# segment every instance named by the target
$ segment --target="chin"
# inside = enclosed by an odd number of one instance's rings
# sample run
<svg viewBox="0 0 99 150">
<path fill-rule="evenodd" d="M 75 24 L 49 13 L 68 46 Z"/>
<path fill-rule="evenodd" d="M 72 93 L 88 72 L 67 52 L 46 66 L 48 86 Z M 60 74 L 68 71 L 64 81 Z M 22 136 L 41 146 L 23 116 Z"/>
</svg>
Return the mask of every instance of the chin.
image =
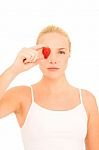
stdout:
<svg viewBox="0 0 99 150">
<path fill-rule="evenodd" d="M 43 76 L 51 80 L 56 80 L 62 77 L 63 75 L 64 74 L 58 75 L 60 74 L 47 74 Z"/>
</svg>

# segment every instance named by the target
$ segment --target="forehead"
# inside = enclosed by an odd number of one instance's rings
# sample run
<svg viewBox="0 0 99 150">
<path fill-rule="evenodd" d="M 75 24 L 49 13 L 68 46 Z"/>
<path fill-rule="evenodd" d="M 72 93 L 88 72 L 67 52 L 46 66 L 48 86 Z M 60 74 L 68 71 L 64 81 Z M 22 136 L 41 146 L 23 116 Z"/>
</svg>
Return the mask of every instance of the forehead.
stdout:
<svg viewBox="0 0 99 150">
<path fill-rule="evenodd" d="M 55 48 L 60 47 L 68 47 L 69 45 L 68 38 L 61 34 L 62 33 L 58 33 L 54 32 L 56 33 L 52 32 L 54 33 L 47 33 L 42 35 L 39 40 L 39 44 L 45 44 L 51 47 L 57 47 Z"/>
</svg>

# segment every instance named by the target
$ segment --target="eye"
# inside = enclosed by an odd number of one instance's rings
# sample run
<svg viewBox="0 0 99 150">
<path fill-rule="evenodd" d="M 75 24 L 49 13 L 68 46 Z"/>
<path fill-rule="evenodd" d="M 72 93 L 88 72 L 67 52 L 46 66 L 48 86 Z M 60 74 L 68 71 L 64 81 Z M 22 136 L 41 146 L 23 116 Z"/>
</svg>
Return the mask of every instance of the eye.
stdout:
<svg viewBox="0 0 99 150">
<path fill-rule="evenodd" d="M 60 50 L 58 53 L 61 54 L 65 54 L 65 51 Z"/>
</svg>

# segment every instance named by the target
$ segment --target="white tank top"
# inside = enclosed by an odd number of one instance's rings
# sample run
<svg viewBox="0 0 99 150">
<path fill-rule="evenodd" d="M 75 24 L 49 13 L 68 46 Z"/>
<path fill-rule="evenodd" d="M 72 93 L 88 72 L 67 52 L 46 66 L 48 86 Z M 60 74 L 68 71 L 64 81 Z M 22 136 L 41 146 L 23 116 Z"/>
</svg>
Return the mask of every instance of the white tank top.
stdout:
<svg viewBox="0 0 99 150">
<path fill-rule="evenodd" d="M 60 110 L 62 111 L 56 110 L 50 110 L 41 106 L 34 101 L 33 92 L 33 90 L 31 86 L 32 98 L 32 102 L 29 110 L 24 124 L 21 129 L 23 142 L 25 150 L 83 150 L 84 148 L 84 143 L 87 132 L 87 116 L 86 111 L 84 107 L 82 99 L 81 90 L 79 90 L 80 92 L 80 99 L 81 103 L 79 105 L 72 109 L 68 110 Z"/>
</svg>

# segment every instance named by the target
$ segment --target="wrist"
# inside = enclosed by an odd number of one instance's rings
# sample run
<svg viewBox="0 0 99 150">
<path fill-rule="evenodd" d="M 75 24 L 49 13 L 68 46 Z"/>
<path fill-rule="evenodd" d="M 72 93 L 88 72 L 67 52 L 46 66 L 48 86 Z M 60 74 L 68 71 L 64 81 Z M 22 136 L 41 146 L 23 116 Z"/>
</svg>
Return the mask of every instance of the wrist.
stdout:
<svg viewBox="0 0 99 150">
<path fill-rule="evenodd" d="M 12 77 L 16 77 L 19 73 L 15 67 L 12 66 L 14 65 L 11 66 L 8 68 L 9 72 L 10 73 Z"/>
</svg>

